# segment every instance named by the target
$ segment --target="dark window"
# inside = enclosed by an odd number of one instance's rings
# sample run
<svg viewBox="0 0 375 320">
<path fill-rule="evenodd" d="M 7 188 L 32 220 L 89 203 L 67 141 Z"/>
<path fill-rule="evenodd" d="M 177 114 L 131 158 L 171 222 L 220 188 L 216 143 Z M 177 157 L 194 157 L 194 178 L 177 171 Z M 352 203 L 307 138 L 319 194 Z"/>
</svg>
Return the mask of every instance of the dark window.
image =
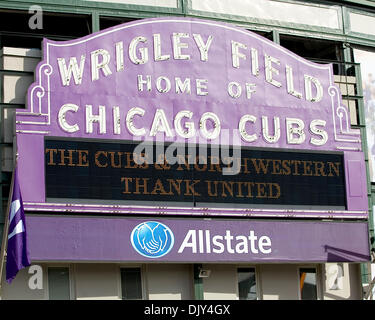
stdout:
<svg viewBox="0 0 375 320">
<path fill-rule="evenodd" d="M 300 294 L 301 300 L 317 300 L 317 282 L 316 269 L 314 268 L 301 268 L 299 273 L 300 287 Z"/>
<path fill-rule="evenodd" d="M 237 272 L 238 276 L 238 285 L 239 299 L 242 300 L 256 300 L 257 298 L 256 285 L 256 277 L 255 268 L 238 268 Z"/>
<path fill-rule="evenodd" d="M 273 39 L 273 35 L 272 31 L 266 31 L 254 30 L 248 29 L 248 30 L 258 34 L 272 41 Z"/>
<path fill-rule="evenodd" d="M 69 268 L 65 267 L 49 267 L 48 270 L 48 291 L 50 300 L 70 300 L 70 287 L 69 272 Z"/>
<path fill-rule="evenodd" d="M 318 39 L 293 36 L 285 35 L 280 35 L 280 45 L 286 48 L 299 55 L 308 59 L 317 59 L 333 61 L 343 61 L 343 56 L 342 43 L 334 41 Z"/>
<path fill-rule="evenodd" d="M 142 299 L 142 291 L 141 272 L 140 268 L 122 268 L 121 271 L 121 279 L 122 299 L 125 300 L 137 300 Z"/>
<path fill-rule="evenodd" d="M 114 17 L 100 17 L 100 30 L 106 29 L 120 24 L 137 20 L 136 18 L 132 18 Z"/>
<path fill-rule="evenodd" d="M 280 35 L 280 45 L 295 53 L 300 56 L 312 61 L 319 63 L 333 63 L 334 74 L 339 75 L 347 75 L 346 67 L 339 63 L 334 63 L 344 61 L 343 48 L 343 44 L 340 42 L 320 39 L 308 38 L 286 35 Z"/>
<path fill-rule="evenodd" d="M 0 39 L 1 47 L 41 48 L 42 39 L 47 38 L 55 40 L 67 40 L 81 37 L 89 34 L 92 32 L 90 15 L 74 14 L 56 13 L 43 11 L 42 20 L 42 29 L 32 29 L 29 25 L 30 18 L 32 18 L 34 14 L 27 11 L 4 10 L 0 12 Z"/>
</svg>

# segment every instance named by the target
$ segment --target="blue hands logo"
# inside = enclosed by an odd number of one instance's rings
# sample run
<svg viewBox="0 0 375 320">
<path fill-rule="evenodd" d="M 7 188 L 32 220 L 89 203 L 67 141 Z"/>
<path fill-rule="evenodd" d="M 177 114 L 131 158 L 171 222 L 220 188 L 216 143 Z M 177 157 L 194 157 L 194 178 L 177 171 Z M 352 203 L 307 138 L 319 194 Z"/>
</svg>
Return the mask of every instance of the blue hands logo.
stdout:
<svg viewBox="0 0 375 320">
<path fill-rule="evenodd" d="M 172 248 L 174 244 L 174 236 L 171 230 L 165 225 L 159 222 L 152 221 L 148 221 L 140 224 L 136 226 L 133 230 L 131 234 L 131 242 L 133 247 L 137 252 L 143 256 L 150 258 L 159 258 L 167 254 Z"/>
</svg>

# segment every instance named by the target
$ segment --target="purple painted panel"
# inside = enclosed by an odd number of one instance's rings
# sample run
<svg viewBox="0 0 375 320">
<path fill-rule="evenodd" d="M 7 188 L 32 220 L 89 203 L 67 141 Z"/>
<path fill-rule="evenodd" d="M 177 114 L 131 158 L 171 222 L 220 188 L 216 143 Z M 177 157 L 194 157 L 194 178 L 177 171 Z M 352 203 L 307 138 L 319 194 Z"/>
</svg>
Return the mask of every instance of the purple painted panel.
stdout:
<svg viewBox="0 0 375 320">
<path fill-rule="evenodd" d="M 219 144 L 231 144 L 253 147 L 345 152 L 345 158 L 357 153 L 362 157 L 360 131 L 351 129 L 348 109 L 342 105 L 340 92 L 333 82 L 332 66 L 312 63 L 256 34 L 229 24 L 186 18 L 162 18 L 141 20 L 117 26 L 76 40 L 61 42 L 43 40 L 43 60 L 37 65 L 35 83 L 29 88 L 27 110 L 17 110 L 16 127 L 20 174 L 26 210 L 46 210 L 45 199 L 43 137 L 48 136 L 97 139 L 179 141 Z M 360 196 L 348 197 L 348 216 L 367 218 L 367 195 L 364 187 Z M 106 207 L 90 204 L 72 208 L 77 211 L 104 212 Z M 322 210 L 314 212 L 305 211 L 306 215 L 342 217 L 342 213 Z M 229 215 L 251 215 L 253 210 L 226 210 Z M 295 210 L 280 210 L 282 216 L 305 215 Z M 54 211 L 72 210 L 64 204 L 54 204 Z M 142 213 L 152 213 L 157 209 L 144 207 L 138 210 Z M 121 213 L 132 213 L 132 207 L 121 207 Z M 265 215 L 271 211 L 254 210 L 257 216 Z M 353 177 L 360 185 L 365 176 Z M 185 209 L 185 213 L 194 213 L 193 209 Z M 190 125 L 190 131 L 192 138 L 186 138 Z M 118 206 L 112 206 L 111 211 L 117 211 Z M 364 171 L 364 163 L 362 159 L 360 165 Z"/>
<path fill-rule="evenodd" d="M 364 154 L 361 152 L 347 152 L 345 158 L 345 167 L 347 187 L 347 206 L 348 210 L 356 209 L 363 210 L 367 210 L 368 206 L 367 193 L 367 188 L 366 169 L 364 159 Z"/>
<path fill-rule="evenodd" d="M 367 223 L 299 222 L 232 220 L 174 219 L 152 219 L 157 225 L 169 228 L 169 238 L 159 237 L 155 228 L 136 238 L 134 247 L 131 240 L 133 230 L 142 223 L 151 221 L 144 219 L 134 218 L 48 217 L 28 215 L 26 221 L 30 244 L 31 260 L 36 261 L 65 261 L 148 262 L 345 262 L 369 261 L 369 248 Z M 147 252 L 154 250 L 155 256 L 151 257 L 140 254 L 135 248 L 137 240 L 146 245 L 153 239 L 153 245 Z M 166 253 L 159 257 L 155 245 L 160 245 Z"/>
</svg>

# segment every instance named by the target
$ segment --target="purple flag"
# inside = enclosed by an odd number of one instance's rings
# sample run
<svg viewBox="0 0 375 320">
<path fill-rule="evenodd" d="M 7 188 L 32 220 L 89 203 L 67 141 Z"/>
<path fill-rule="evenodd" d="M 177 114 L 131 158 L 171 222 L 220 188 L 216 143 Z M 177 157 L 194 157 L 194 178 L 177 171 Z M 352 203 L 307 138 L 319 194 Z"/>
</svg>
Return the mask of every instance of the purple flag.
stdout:
<svg viewBox="0 0 375 320">
<path fill-rule="evenodd" d="M 12 201 L 9 210 L 9 220 L 7 253 L 6 272 L 6 280 L 9 284 L 15 278 L 19 270 L 30 265 L 27 243 L 26 230 L 25 218 L 21 194 L 18 178 L 17 168 L 16 166 L 14 174 L 14 181 L 12 197 Z"/>
</svg>

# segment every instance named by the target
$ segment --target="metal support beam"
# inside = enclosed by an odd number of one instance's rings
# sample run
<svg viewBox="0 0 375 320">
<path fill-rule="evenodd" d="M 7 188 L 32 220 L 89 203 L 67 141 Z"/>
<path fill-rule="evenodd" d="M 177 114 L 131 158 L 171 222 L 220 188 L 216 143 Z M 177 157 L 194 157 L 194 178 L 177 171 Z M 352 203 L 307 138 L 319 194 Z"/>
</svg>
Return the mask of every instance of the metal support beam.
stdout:
<svg viewBox="0 0 375 320">
<path fill-rule="evenodd" d="M 98 11 L 93 11 L 91 15 L 92 19 L 92 33 L 100 31 L 100 24 L 99 15 Z"/>
<path fill-rule="evenodd" d="M 275 44 L 280 44 L 280 36 L 278 31 L 276 30 L 272 30 L 272 38 L 273 42 L 277 43 Z"/>
<path fill-rule="evenodd" d="M 197 300 L 203 300 L 203 278 L 201 278 L 199 277 L 200 271 L 202 268 L 202 264 L 195 264 L 193 265 L 194 271 L 194 299 Z"/>
</svg>

